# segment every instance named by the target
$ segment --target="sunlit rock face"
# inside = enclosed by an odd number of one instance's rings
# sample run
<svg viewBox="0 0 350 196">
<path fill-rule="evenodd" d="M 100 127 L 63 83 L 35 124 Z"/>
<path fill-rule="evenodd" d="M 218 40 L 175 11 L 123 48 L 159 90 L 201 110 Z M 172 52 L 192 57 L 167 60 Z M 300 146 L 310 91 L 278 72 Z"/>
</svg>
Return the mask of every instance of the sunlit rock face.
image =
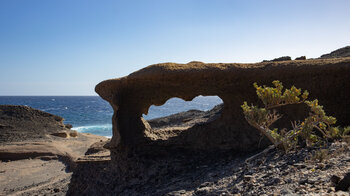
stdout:
<svg viewBox="0 0 350 196">
<path fill-rule="evenodd" d="M 221 63 L 215 64 L 207 64 L 199 62 L 192 62 L 185 64 L 167 63 L 152 65 L 121 78 L 106 80 L 98 84 L 95 89 L 100 96 L 111 104 L 114 110 L 113 120 L 113 136 L 109 147 L 112 152 L 117 149 L 141 149 L 146 150 L 160 148 L 165 149 L 206 150 L 217 150 L 252 151 L 268 144 L 265 139 L 261 141 L 261 137 L 255 129 L 248 125 L 244 118 L 240 105 L 245 101 L 249 103 L 260 103 L 252 84 L 256 82 L 261 85 L 271 85 L 272 80 L 280 80 L 285 87 L 295 86 L 310 91 L 310 99 L 318 98 L 320 103 L 324 106 L 327 113 L 336 117 L 339 125 L 350 124 L 350 58 L 338 58 L 334 59 L 302 60 L 298 61 L 267 62 L 252 64 Z M 209 122 L 196 125 L 177 132 L 178 134 L 165 140 L 158 137 L 146 121 L 142 118 L 142 114 L 147 114 L 150 105 L 163 105 L 169 98 L 176 97 L 189 101 L 199 95 L 208 96 L 219 96 L 225 103 L 220 117 Z M 292 107 L 283 109 L 290 112 L 286 115 L 289 119 L 281 120 L 280 125 L 290 125 L 290 119 L 299 119 L 307 114 L 304 107 Z"/>
</svg>

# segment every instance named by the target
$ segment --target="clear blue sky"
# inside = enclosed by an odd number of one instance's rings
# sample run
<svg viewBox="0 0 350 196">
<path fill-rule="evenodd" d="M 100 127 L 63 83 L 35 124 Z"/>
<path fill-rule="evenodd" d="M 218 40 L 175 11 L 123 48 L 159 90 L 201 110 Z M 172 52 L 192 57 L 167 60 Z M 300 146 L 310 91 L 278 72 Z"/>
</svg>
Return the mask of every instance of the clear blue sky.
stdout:
<svg viewBox="0 0 350 196">
<path fill-rule="evenodd" d="M 94 86 L 102 80 L 124 76 L 147 65 L 164 62 L 186 63 L 193 60 L 208 62 L 256 62 L 285 55 L 295 57 L 303 55 L 312 58 L 350 44 L 350 0 L 296 0 L 292 1 L 282 0 L 141 0 L 110 1 L 90 0 L 0 0 L 0 95 L 95 95 Z"/>
</svg>

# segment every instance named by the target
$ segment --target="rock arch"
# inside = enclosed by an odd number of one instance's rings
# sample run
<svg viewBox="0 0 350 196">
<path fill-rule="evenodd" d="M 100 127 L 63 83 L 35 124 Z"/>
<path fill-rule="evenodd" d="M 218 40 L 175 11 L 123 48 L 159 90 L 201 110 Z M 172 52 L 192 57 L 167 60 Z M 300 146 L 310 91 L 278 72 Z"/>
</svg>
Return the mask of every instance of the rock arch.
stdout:
<svg viewBox="0 0 350 196">
<path fill-rule="evenodd" d="M 113 122 L 113 136 L 109 146 L 112 152 L 119 147 L 128 148 L 133 148 L 157 145 L 144 135 L 150 128 L 147 122 L 142 118 L 142 114 L 147 114 L 148 108 L 152 105 L 163 105 L 169 98 L 178 97 L 188 101 L 199 95 L 208 96 L 218 96 L 223 100 L 224 104 L 221 118 L 204 126 L 198 126 L 178 138 L 177 147 L 183 147 L 189 149 L 209 150 L 226 149 L 233 149 L 239 151 L 251 151 L 257 149 L 260 137 L 258 133 L 245 122 L 240 106 L 245 101 L 256 103 L 258 102 L 252 83 L 257 82 L 261 84 L 270 84 L 274 80 L 279 80 L 287 87 L 293 85 L 309 91 L 312 98 L 318 98 L 321 104 L 325 106 L 327 114 L 336 116 L 339 124 L 349 124 L 350 107 L 350 91 L 345 89 L 350 89 L 350 58 L 340 58 L 336 59 L 309 60 L 274 62 L 267 62 L 252 64 L 237 64 L 233 63 L 206 64 L 199 62 L 193 62 L 186 64 L 165 63 L 148 66 L 125 77 L 103 81 L 96 86 L 95 90 L 101 97 L 109 102 L 114 109 Z M 297 117 L 301 110 L 296 108 L 293 114 Z"/>
</svg>

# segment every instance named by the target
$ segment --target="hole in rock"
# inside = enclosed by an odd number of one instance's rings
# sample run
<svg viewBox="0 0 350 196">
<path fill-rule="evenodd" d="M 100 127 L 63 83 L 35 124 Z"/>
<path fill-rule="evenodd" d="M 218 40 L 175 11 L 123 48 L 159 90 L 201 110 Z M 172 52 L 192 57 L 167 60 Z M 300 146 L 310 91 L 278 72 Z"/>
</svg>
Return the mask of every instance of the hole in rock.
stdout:
<svg viewBox="0 0 350 196">
<path fill-rule="evenodd" d="M 223 108 L 223 102 L 221 98 L 217 96 L 197 96 L 191 101 L 185 101 L 179 98 L 173 98 L 169 99 L 166 103 L 160 106 L 156 106 L 152 105 L 149 109 L 148 115 L 143 116 L 149 123 L 152 129 L 161 129 L 175 127 L 179 128 L 182 130 L 189 128 L 196 124 L 209 122 L 216 119 L 220 117 L 222 106 Z"/>
</svg>

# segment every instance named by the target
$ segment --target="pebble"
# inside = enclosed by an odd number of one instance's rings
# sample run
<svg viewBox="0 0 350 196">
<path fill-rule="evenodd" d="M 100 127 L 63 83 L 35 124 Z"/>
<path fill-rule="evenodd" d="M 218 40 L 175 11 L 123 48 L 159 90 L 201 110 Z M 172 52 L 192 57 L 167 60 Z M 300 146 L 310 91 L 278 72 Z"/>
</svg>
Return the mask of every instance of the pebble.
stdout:
<svg viewBox="0 0 350 196">
<path fill-rule="evenodd" d="M 237 176 L 235 175 L 233 175 L 232 178 L 233 181 L 237 180 Z"/>
<path fill-rule="evenodd" d="M 333 195 L 336 196 L 349 196 L 349 193 L 347 192 L 342 191 L 338 191 Z"/>
<path fill-rule="evenodd" d="M 244 178 L 245 181 L 249 181 L 253 179 L 254 177 L 251 175 L 245 175 Z"/>
<path fill-rule="evenodd" d="M 210 188 L 209 187 L 205 187 L 203 188 L 198 189 L 195 191 L 195 195 L 208 195 L 209 191 L 210 193 Z"/>
<path fill-rule="evenodd" d="M 299 180 L 299 184 L 305 185 L 304 184 L 308 183 L 308 179 L 307 178 L 303 178 Z"/>
</svg>

